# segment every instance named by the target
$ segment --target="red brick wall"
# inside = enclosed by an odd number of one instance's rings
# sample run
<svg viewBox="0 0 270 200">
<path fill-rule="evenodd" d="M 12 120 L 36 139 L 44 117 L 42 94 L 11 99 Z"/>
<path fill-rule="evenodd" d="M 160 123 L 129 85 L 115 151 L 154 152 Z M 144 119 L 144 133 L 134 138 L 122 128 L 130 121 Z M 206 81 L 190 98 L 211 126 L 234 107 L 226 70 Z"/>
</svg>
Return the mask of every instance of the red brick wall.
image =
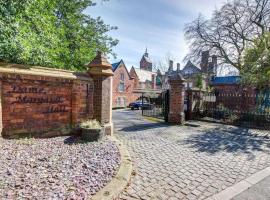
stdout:
<svg viewBox="0 0 270 200">
<path fill-rule="evenodd" d="M 134 88 L 139 88 L 139 80 L 137 75 L 133 67 L 130 71 L 130 75 L 134 80 Z"/>
<path fill-rule="evenodd" d="M 119 105 L 118 100 L 117 102 L 118 98 L 126 99 L 125 100 L 125 105 L 128 106 L 129 104 L 130 103 L 137 100 L 139 96 L 137 95 L 139 94 L 134 94 L 133 91 L 135 87 L 135 79 L 131 78 L 132 76 L 130 77 L 128 72 L 123 64 L 122 64 L 114 71 L 113 84 L 113 107 L 122 107 L 122 105 Z M 124 74 L 124 90 L 123 92 L 119 91 L 119 85 L 122 81 L 121 80 L 121 74 Z"/>
<path fill-rule="evenodd" d="M 233 84 L 229 85 L 223 84 L 219 84 L 221 85 L 217 85 L 213 86 L 216 91 L 220 91 L 224 92 L 228 91 L 226 92 L 235 92 L 241 89 L 240 85 L 238 84 Z"/>
<path fill-rule="evenodd" d="M 52 136 L 64 135 L 70 132 L 72 126 L 84 119 L 93 118 L 93 84 L 90 78 L 86 80 L 59 78 L 48 76 L 43 76 L 20 74 L 15 74 L 1 73 L 0 76 L 2 89 L 1 87 L 2 125 L 2 136 L 6 137 L 25 136 L 49 137 Z"/>
<path fill-rule="evenodd" d="M 94 92 L 94 85 L 93 83 L 88 81 L 76 80 L 77 81 L 73 81 L 72 88 L 72 124 L 77 124 L 83 120 L 90 119 L 94 118 L 94 108 L 93 104 Z"/>
<path fill-rule="evenodd" d="M 254 89 L 256 88 L 243 86 L 239 84 L 219 84 L 217 85 L 211 86 L 216 90 L 214 91 L 229 92 L 242 92 L 244 91 L 249 94 L 252 95 L 256 94 L 256 90 Z"/>
</svg>

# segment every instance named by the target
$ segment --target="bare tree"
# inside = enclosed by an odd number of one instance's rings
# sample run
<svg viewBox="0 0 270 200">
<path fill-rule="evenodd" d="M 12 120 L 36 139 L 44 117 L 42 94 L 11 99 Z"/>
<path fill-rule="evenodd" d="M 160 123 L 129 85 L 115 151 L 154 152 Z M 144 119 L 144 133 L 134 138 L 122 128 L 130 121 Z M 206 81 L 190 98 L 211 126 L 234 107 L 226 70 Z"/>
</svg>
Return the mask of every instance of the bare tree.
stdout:
<svg viewBox="0 0 270 200">
<path fill-rule="evenodd" d="M 170 60 L 174 61 L 176 60 L 174 56 L 170 53 L 172 52 L 167 52 L 167 53 L 163 59 L 153 63 L 153 67 L 157 72 L 158 70 L 163 74 L 168 71 L 169 67 L 169 64 Z"/>
<path fill-rule="evenodd" d="M 221 66 L 233 66 L 240 70 L 243 64 L 242 60 L 245 49 L 254 45 L 254 39 L 260 36 L 270 29 L 270 0 L 232 0 L 234 1 L 225 3 L 220 9 L 215 11 L 211 19 L 207 20 L 200 15 L 196 20 L 186 25 L 185 30 L 185 35 L 190 44 L 190 52 L 186 58 L 198 62 L 202 51 L 209 50 L 213 54 L 217 55 Z"/>
</svg>

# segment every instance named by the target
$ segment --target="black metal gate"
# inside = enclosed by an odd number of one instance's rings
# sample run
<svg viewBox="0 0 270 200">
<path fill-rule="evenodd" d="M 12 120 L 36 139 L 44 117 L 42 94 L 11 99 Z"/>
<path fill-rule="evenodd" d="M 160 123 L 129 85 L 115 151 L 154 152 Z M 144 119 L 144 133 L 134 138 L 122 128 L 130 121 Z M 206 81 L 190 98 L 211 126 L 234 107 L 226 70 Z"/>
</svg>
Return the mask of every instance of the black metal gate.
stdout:
<svg viewBox="0 0 270 200">
<path fill-rule="evenodd" d="M 191 114 L 191 119 L 210 121 L 240 126 L 263 129 L 270 130 L 270 92 L 265 92 L 256 94 L 252 93 L 226 92 L 217 92 L 213 93 L 197 91 L 188 94 L 188 111 L 187 115 Z"/>
<path fill-rule="evenodd" d="M 153 98 L 149 97 L 147 102 L 148 106 L 143 106 L 142 113 L 143 116 L 153 117 L 155 118 L 162 119 L 166 122 L 168 122 L 169 106 L 169 90 L 167 90 L 165 91 Z M 144 97 L 143 98 L 144 100 Z"/>
</svg>

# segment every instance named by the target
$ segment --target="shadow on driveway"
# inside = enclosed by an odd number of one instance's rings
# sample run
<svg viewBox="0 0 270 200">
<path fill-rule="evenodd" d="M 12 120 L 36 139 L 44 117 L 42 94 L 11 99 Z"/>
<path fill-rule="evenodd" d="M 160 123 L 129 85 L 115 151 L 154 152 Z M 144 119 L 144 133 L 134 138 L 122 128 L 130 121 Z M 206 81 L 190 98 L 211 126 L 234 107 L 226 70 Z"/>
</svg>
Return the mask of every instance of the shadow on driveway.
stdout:
<svg viewBox="0 0 270 200">
<path fill-rule="evenodd" d="M 192 134 L 186 139 L 178 142 L 180 143 L 190 145 L 190 148 L 197 149 L 198 152 L 206 152 L 212 154 L 218 153 L 223 151 L 233 153 L 245 153 L 252 157 L 256 151 L 270 152 L 270 143 L 269 136 L 265 136 L 257 135 L 253 133 L 248 129 L 235 127 L 224 128 L 219 126 L 218 128 L 210 129 L 203 131 L 199 134 Z"/>
<path fill-rule="evenodd" d="M 166 127 L 168 127 L 168 124 L 164 123 L 154 123 L 148 122 L 150 123 L 137 124 L 129 126 L 127 126 L 121 129 L 120 131 L 127 132 L 142 131 L 148 130 L 151 129 Z"/>
</svg>

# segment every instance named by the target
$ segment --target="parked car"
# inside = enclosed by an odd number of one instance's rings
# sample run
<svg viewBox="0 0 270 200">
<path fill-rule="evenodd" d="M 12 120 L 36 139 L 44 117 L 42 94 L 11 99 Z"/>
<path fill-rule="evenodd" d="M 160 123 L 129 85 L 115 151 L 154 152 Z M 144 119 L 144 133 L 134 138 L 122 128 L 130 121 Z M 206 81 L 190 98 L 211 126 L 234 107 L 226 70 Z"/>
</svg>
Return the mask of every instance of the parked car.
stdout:
<svg viewBox="0 0 270 200">
<path fill-rule="evenodd" d="M 133 102 L 129 104 L 129 108 L 131 108 L 131 110 L 140 109 L 149 110 L 153 108 L 153 105 L 147 102 L 143 102 L 142 104 L 142 101 L 135 101 L 137 102 Z"/>
</svg>

